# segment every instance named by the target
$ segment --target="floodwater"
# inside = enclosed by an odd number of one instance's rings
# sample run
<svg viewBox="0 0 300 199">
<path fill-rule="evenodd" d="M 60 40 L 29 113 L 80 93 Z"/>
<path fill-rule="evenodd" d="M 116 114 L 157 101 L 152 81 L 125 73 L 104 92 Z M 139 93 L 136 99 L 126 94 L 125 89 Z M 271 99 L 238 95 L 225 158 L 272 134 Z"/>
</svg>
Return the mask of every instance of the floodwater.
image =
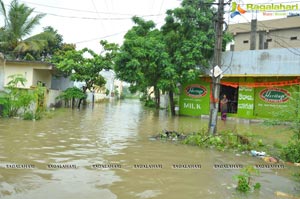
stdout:
<svg viewBox="0 0 300 199">
<path fill-rule="evenodd" d="M 63 109 L 56 111 L 53 118 L 44 118 L 40 121 L 26 121 L 15 119 L 0 119 L 0 198 L 11 199 L 107 199 L 144 199 L 148 198 L 163 199 L 189 199 L 264 198 L 268 199 L 278 198 L 274 194 L 278 191 L 291 195 L 300 195 L 300 184 L 293 179 L 292 175 L 298 168 L 285 165 L 285 169 L 260 169 L 260 176 L 255 176 L 253 180 L 261 184 L 261 190 L 250 193 L 246 195 L 237 193 L 235 189 L 236 183 L 232 176 L 240 173 L 240 169 L 215 169 L 214 165 L 234 164 L 243 166 L 260 164 L 267 165 L 261 159 L 231 152 L 222 152 L 210 149 L 202 149 L 172 142 L 152 141 L 149 137 L 160 132 L 164 129 L 186 132 L 198 131 L 207 126 L 207 120 L 189 117 L 170 117 L 163 111 L 156 112 L 150 109 L 146 109 L 136 100 L 124 100 L 126 101 L 97 104 L 94 109 L 79 110 Z M 219 129 L 226 130 L 233 130 L 244 133 L 255 132 L 265 138 L 287 140 L 290 134 L 285 127 L 266 127 L 256 124 L 237 124 L 231 120 L 225 123 L 219 122 Z M 177 169 L 175 165 L 195 166 L 193 168 Z M 16 165 L 31 168 L 12 168 Z"/>
</svg>

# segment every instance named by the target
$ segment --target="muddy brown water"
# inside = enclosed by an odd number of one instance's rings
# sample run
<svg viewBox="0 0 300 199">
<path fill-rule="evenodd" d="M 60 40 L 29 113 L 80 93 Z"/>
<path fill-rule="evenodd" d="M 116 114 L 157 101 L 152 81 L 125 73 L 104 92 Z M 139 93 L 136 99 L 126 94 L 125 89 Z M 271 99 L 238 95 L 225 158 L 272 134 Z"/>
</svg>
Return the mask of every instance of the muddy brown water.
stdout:
<svg viewBox="0 0 300 199">
<path fill-rule="evenodd" d="M 201 149 L 197 147 L 184 145 L 173 142 L 152 141 L 149 137 L 165 129 L 183 132 L 192 132 L 207 127 L 207 120 L 189 117 L 179 117 L 171 118 L 163 110 L 158 112 L 144 108 L 137 100 L 124 100 L 126 101 L 97 104 L 94 109 L 78 110 L 63 109 L 55 112 L 54 117 L 50 118 L 45 118 L 40 121 L 26 121 L 15 119 L 0 119 L 0 198 L 11 199 L 100 199 L 143 199 L 147 198 L 166 199 L 195 199 L 202 198 L 206 199 L 247 198 L 276 198 L 275 192 L 279 191 L 292 195 L 300 195 L 300 184 L 293 179 L 292 174 L 299 168 L 287 166 L 283 169 L 260 169 L 260 176 L 255 176 L 254 181 L 262 185 L 261 190 L 246 195 L 235 192 L 236 181 L 232 177 L 239 173 L 240 169 L 215 169 L 214 165 L 232 164 L 237 165 L 267 165 L 262 160 L 245 154 L 230 152 L 222 152 L 210 149 Z M 229 120 L 225 123 L 219 122 L 219 130 L 235 130 L 242 133 L 255 133 L 269 141 L 278 139 L 286 141 L 291 134 L 286 127 L 266 127 L 260 124 L 246 124 L 238 123 Z M 182 165 L 195 167 L 193 168 L 174 168 Z M 11 168 L 16 166 L 14 165 L 32 167 L 30 168 Z M 59 167 L 72 167 L 70 168 L 53 168 Z"/>
</svg>

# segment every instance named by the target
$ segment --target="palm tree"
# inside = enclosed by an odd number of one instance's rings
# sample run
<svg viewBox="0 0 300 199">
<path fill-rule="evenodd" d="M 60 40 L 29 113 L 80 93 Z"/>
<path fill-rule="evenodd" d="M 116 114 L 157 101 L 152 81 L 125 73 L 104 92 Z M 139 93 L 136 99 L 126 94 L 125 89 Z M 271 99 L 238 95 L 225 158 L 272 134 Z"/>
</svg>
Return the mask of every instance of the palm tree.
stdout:
<svg viewBox="0 0 300 199">
<path fill-rule="evenodd" d="M 4 4 L 2 0 L 0 0 L 0 14 L 4 16 L 4 27 L 0 28 L 0 51 L 3 51 L 4 54 L 13 56 L 15 58 L 24 58 L 26 54 L 30 53 L 34 55 L 40 54 L 44 49 L 48 47 L 48 43 L 56 39 L 56 36 L 53 31 L 45 31 L 37 35 L 32 36 L 28 37 L 32 31 L 39 24 L 41 19 L 46 15 L 44 14 L 39 14 L 32 16 L 34 9 L 29 7 L 22 3 L 21 4 L 16 0 L 12 0 L 9 7 L 10 8 L 8 12 L 6 10 Z M 23 38 L 27 37 L 26 39 Z"/>
</svg>

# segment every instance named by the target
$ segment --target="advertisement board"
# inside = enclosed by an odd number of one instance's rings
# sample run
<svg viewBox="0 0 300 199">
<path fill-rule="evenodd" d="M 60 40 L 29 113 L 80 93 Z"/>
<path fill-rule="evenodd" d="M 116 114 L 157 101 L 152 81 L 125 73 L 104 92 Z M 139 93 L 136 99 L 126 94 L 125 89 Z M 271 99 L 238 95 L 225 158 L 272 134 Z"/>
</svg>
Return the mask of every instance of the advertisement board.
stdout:
<svg viewBox="0 0 300 199">
<path fill-rule="evenodd" d="M 209 102 L 210 90 L 210 86 L 208 82 L 204 82 L 197 80 L 189 82 L 188 82 L 182 85 L 179 103 L 179 114 L 181 115 L 200 116 L 204 114 L 207 115 L 209 114 Z"/>
</svg>

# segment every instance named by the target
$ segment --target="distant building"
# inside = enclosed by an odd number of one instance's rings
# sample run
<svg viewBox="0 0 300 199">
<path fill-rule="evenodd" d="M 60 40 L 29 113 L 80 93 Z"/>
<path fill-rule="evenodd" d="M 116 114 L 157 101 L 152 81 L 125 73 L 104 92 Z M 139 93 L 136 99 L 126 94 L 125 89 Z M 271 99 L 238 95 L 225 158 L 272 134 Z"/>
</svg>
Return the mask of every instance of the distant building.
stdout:
<svg viewBox="0 0 300 199">
<path fill-rule="evenodd" d="M 114 94 L 114 88 L 115 72 L 113 70 L 109 70 L 103 69 L 100 73 L 100 75 L 102 75 L 106 81 L 105 87 L 109 92 L 109 96 L 113 96 Z"/>
<path fill-rule="evenodd" d="M 290 17 L 278 19 L 269 20 L 261 21 L 257 21 L 256 32 L 255 36 L 256 38 L 255 44 L 256 50 L 260 49 L 264 49 L 285 48 L 287 47 L 291 48 L 300 47 L 300 16 L 293 16 L 295 17 Z M 234 37 L 234 46 L 231 46 L 231 49 L 235 51 L 250 50 L 251 36 L 251 23 L 240 23 L 238 24 L 233 24 L 229 25 L 228 32 L 232 33 Z"/>
</svg>

